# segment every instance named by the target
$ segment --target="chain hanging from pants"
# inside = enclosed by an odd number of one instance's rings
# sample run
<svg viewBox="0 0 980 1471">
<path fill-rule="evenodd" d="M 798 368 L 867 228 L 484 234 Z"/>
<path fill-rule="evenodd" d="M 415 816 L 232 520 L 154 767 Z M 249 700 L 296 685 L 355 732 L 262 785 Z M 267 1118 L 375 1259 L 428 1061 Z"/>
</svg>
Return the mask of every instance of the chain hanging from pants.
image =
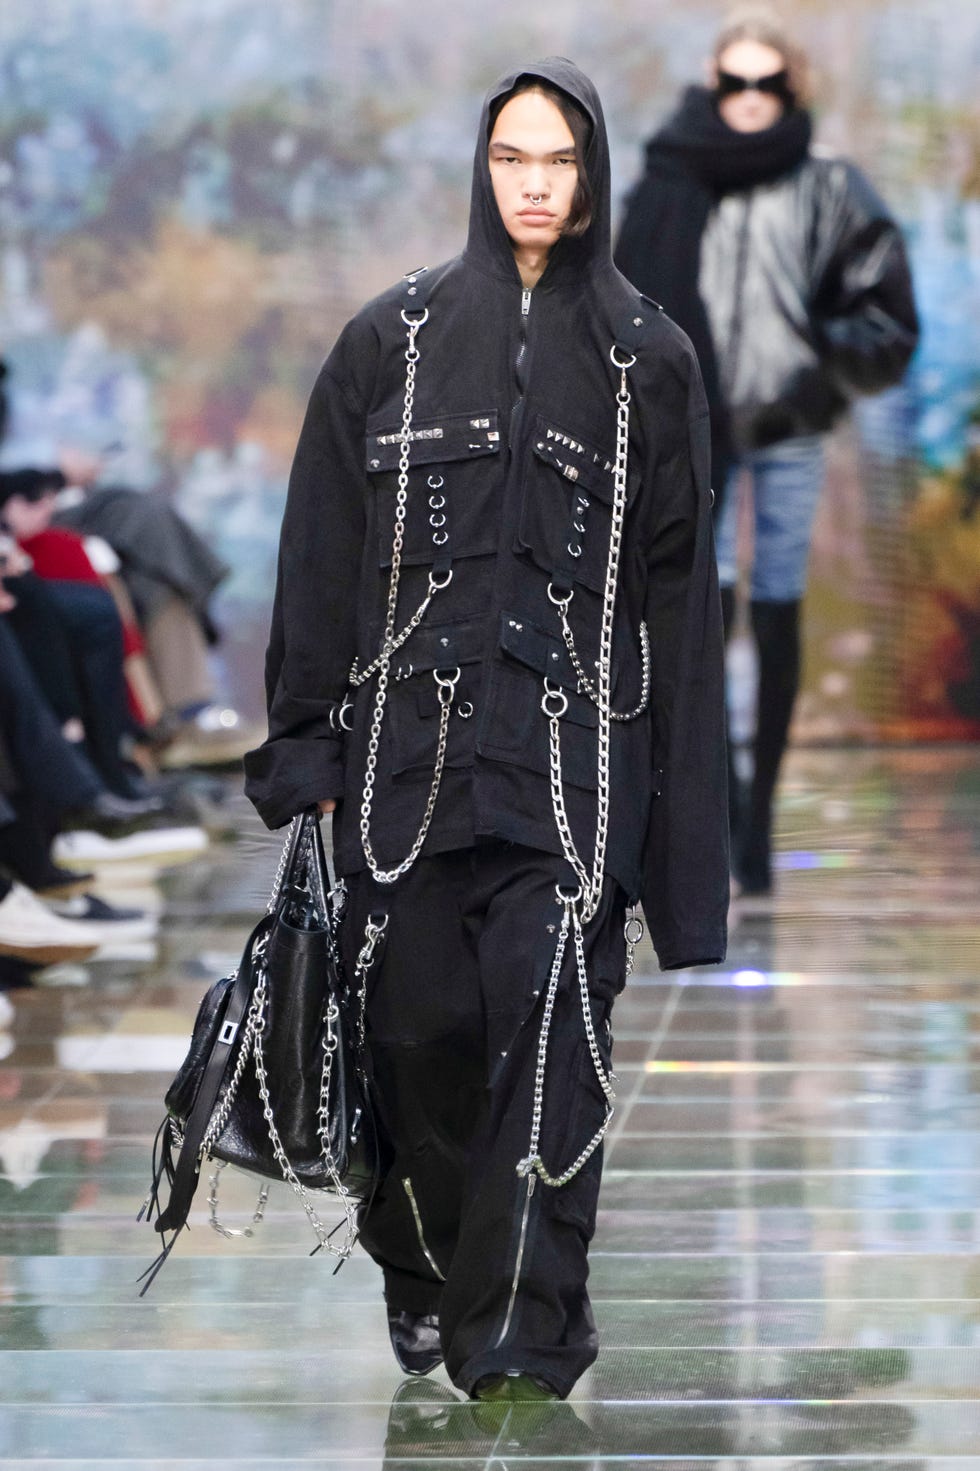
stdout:
<svg viewBox="0 0 980 1471">
<path fill-rule="evenodd" d="M 528 1153 L 516 1168 L 533 1189 L 534 1177 L 557 1189 L 575 1177 L 602 1142 L 613 1114 L 614 1093 L 598 1049 L 591 1013 L 582 929 L 595 917 L 601 900 L 609 822 L 611 722 L 615 717 L 611 704 L 613 626 L 625 513 L 628 464 L 630 395 L 627 374 L 636 356 L 619 357 L 614 344 L 609 357 L 619 373 L 614 494 L 603 601 L 597 681 L 589 692 L 598 709 L 597 811 L 595 843 L 591 874 L 576 847 L 564 800 L 560 723 L 569 706 L 566 693 L 545 677 L 541 708 L 549 722 L 549 769 L 552 801 L 563 852 L 579 880 L 579 889 L 573 893 L 558 885 L 556 894 L 564 912 L 551 972 L 539 1037 L 531 1134 Z M 596 1077 L 608 1107 L 603 1123 L 573 1162 L 558 1175 L 548 1170 L 539 1153 L 548 1042 L 553 1007 L 570 932 L 573 940 L 584 1028 Z M 632 953 L 643 927 L 633 912 L 626 926 L 628 966 L 632 969 Z M 649 697 L 649 660 L 645 656 L 642 707 Z M 557 600 L 548 589 L 565 624 L 568 600 Z"/>
<path fill-rule="evenodd" d="M 401 647 L 421 621 L 435 593 L 447 587 L 453 576 L 451 567 L 440 579 L 430 572 L 428 595 L 401 633 L 395 634 L 402 555 L 408 499 L 408 476 L 416 370 L 421 355 L 416 344 L 417 333 L 430 317 L 427 306 L 419 316 L 401 312 L 407 331 L 408 343 L 405 353 L 406 373 L 395 519 L 385 630 L 380 653 L 362 674 L 352 671 L 352 676 L 359 684 L 374 671 L 378 676 L 368 741 L 368 750 L 360 816 L 360 834 L 365 860 L 374 879 L 380 884 L 392 884 L 410 870 L 421 851 L 432 820 L 444 770 L 451 710 L 461 670 L 446 671 L 434 670 L 440 709 L 436 754 L 431 785 L 419 831 L 406 857 L 395 866 L 384 870 L 377 861 L 371 841 L 370 830 L 380 739 L 388 692 L 391 656 Z"/>
</svg>

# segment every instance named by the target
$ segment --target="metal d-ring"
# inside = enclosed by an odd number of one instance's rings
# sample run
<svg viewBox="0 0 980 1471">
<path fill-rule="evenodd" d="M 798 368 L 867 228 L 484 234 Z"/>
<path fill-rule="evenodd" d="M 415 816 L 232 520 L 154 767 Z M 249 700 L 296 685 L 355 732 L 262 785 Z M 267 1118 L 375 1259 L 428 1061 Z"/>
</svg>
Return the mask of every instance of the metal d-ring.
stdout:
<svg viewBox="0 0 980 1471">
<path fill-rule="evenodd" d="M 463 719 L 470 719 L 474 713 L 474 707 L 471 701 L 463 701 L 457 708 L 457 714 Z"/>
<path fill-rule="evenodd" d="M 401 318 L 407 327 L 417 329 L 422 327 L 429 320 L 429 309 L 424 307 L 420 315 L 411 315 L 403 308 L 401 311 Z"/>
<path fill-rule="evenodd" d="M 582 898 L 582 889 L 581 885 L 575 887 L 558 883 L 555 887 L 558 902 L 563 906 L 576 904 Z"/>
<path fill-rule="evenodd" d="M 617 344 L 613 344 L 610 350 L 610 358 L 613 365 L 621 370 L 627 370 L 633 366 L 637 360 L 635 354 L 629 355 L 628 360 L 620 361 L 617 356 L 618 348 Z"/>
<path fill-rule="evenodd" d="M 445 675 L 437 669 L 433 671 L 438 690 L 438 698 L 441 705 L 449 705 L 453 701 L 456 686 L 462 673 L 460 667 L 456 666 L 452 674 Z"/>
<path fill-rule="evenodd" d="M 341 728 L 346 731 L 351 731 L 353 728 L 353 704 L 345 694 L 344 700 L 338 712 L 337 720 Z M 350 724 L 345 717 L 350 714 Z"/>
<path fill-rule="evenodd" d="M 436 476 L 431 475 L 427 477 L 427 484 L 430 489 L 434 491 L 440 490 L 445 485 L 444 477 L 440 475 Z"/>
<path fill-rule="evenodd" d="M 430 596 L 439 591 L 445 590 L 451 582 L 453 577 L 453 569 L 449 568 L 445 572 L 438 574 L 430 571 L 428 590 Z M 443 581 L 437 581 L 437 577 L 441 577 Z"/>
<path fill-rule="evenodd" d="M 566 609 L 571 604 L 573 593 L 570 589 L 564 596 L 557 596 L 553 583 L 549 583 L 547 594 L 550 601 L 559 608 Z"/>
<path fill-rule="evenodd" d="M 563 718 L 568 708 L 568 699 L 562 687 L 553 687 L 551 682 L 546 676 L 544 680 L 545 691 L 541 701 L 541 710 L 549 720 Z M 557 708 L 549 708 L 549 701 L 557 701 Z"/>
<path fill-rule="evenodd" d="M 581 546 L 570 544 L 567 545 L 567 550 L 570 556 L 577 559 L 582 555 L 582 550 Z"/>
<path fill-rule="evenodd" d="M 643 922 L 635 915 L 627 919 L 624 930 L 624 934 L 627 944 L 634 945 L 638 944 L 643 938 L 644 930 Z"/>
</svg>

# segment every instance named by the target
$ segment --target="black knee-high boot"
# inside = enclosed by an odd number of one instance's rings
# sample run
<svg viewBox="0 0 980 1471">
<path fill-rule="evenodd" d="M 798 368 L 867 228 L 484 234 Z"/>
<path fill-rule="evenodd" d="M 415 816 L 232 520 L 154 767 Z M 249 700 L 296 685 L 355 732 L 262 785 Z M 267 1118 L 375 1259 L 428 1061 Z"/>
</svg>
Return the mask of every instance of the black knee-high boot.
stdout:
<svg viewBox="0 0 980 1471">
<path fill-rule="evenodd" d="M 734 768 L 730 720 L 726 706 L 726 737 L 729 823 L 731 842 L 731 850 L 734 856 L 744 804 L 740 781 Z M 734 586 L 722 586 L 720 590 L 724 640 L 726 649 L 734 626 L 736 598 Z"/>
<path fill-rule="evenodd" d="M 736 874 L 745 893 L 763 893 L 771 889 L 771 850 L 772 804 L 782 758 L 787 745 L 790 723 L 799 685 L 800 669 L 799 600 L 780 602 L 751 602 L 751 623 L 758 650 L 759 678 L 753 774 L 745 820 L 737 849 Z"/>
</svg>

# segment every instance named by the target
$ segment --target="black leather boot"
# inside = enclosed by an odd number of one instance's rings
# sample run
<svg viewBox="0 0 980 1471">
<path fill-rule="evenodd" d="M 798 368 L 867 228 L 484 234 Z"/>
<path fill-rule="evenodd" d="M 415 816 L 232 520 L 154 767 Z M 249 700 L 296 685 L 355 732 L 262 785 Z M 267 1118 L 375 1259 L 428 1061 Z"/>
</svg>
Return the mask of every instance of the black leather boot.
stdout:
<svg viewBox="0 0 980 1471">
<path fill-rule="evenodd" d="M 799 685 L 800 671 L 799 600 L 780 602 L 751 602 L 752 627 L 758 650 L 759 678 L 753 772 L 745 820 L 738 837 L 735 873 L 744 894 L 766 894 L 772 887 L 771 854 L 772 805 L 781 763 L 787 744 L 791 719 Z"/>
<path fill-rule="evenodd" d="M 388 1306 L 387 1313 L 390 1340 L 398 1364 L 405 1373 L 416 1376 L 425 1376 L 441 1364 L 443 1356 L 439 1332 L 439 1320 L 436 1314 L 419 1314 L 393 1308 Z"/>
</svg>

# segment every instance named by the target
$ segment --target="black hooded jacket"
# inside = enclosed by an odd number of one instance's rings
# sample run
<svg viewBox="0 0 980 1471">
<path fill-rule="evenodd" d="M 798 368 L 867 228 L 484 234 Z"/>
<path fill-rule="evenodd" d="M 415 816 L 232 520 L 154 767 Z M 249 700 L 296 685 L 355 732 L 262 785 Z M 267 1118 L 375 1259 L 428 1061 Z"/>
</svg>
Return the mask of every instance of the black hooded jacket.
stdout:
<svg viewBox="0 0 980 1471">
<path fill-rule="evenodd" d="M 597 710 L 578 684 L 547 589 L 554 580 L 575 588 L 569 616 L 582 663 L 590 670 L 599 652 L 600 618 L 611 518 L 619 378 L 610 356 L 614 344 L 637 358 L 631 369 L 628 495 L 613 643 L 613 709 L 633 709 L 641 695 L 640 623 L 648 626 L 652 655 L 651 696 L 646 714 L 612 726 L 608 871 L 643 906 L 664 968 L 719 960 L 725 955 L 728 873 L 722 635 L 711 529 L 706 406 L 695 356 L 685 335 L 622 278 L 611 260 L 609 157 L 601 106 L 589 80 L 567 60 L 550 58 L 502 78 L 486 98 L 476 148 L 469 233 L 464 254 L 369 303 L 344 329 L 314 387 L 290 478 L 267 665 L 269 739 L 246 758 L 247 793 L 268 825 L 277 827 L 314 801 L 336 797 L 335 852 L 340 873 L 364 868 L 360 820 L 375 682 L 347 688 L 353 660 L 363 669 L 379 654 L 387 604 L 405 391 L 406 308 L 430 314 L 418 333 L 407 512 L 397 624 L 401 630 L 424 598 L 431 570 L 453 575 L 392 661 L 388 700 L 380 737 L 370 839 L 380 863 L 395 866 L 407 855 L 422 821 L 433 771 L 441 706 L 434 672 L 459 669 L 442 783 L 423 854 L 456 849 L 488 836 L 561 853 L 549 784 L 548 722 L 541 709 L 545 675 L 568 696 L 561 731 L 564 792 L 573 835 L 586 864 L 592 860 L 597 807 Z M 594 195 L 593 221 L 583 237 L 560 239 L 536 288 L 525 292 L 493 195 L 487 159 L 489 106 L 526 74 L 548 81 L 579 102 L 593 123 L 585 164 Z"/>
</svg>

